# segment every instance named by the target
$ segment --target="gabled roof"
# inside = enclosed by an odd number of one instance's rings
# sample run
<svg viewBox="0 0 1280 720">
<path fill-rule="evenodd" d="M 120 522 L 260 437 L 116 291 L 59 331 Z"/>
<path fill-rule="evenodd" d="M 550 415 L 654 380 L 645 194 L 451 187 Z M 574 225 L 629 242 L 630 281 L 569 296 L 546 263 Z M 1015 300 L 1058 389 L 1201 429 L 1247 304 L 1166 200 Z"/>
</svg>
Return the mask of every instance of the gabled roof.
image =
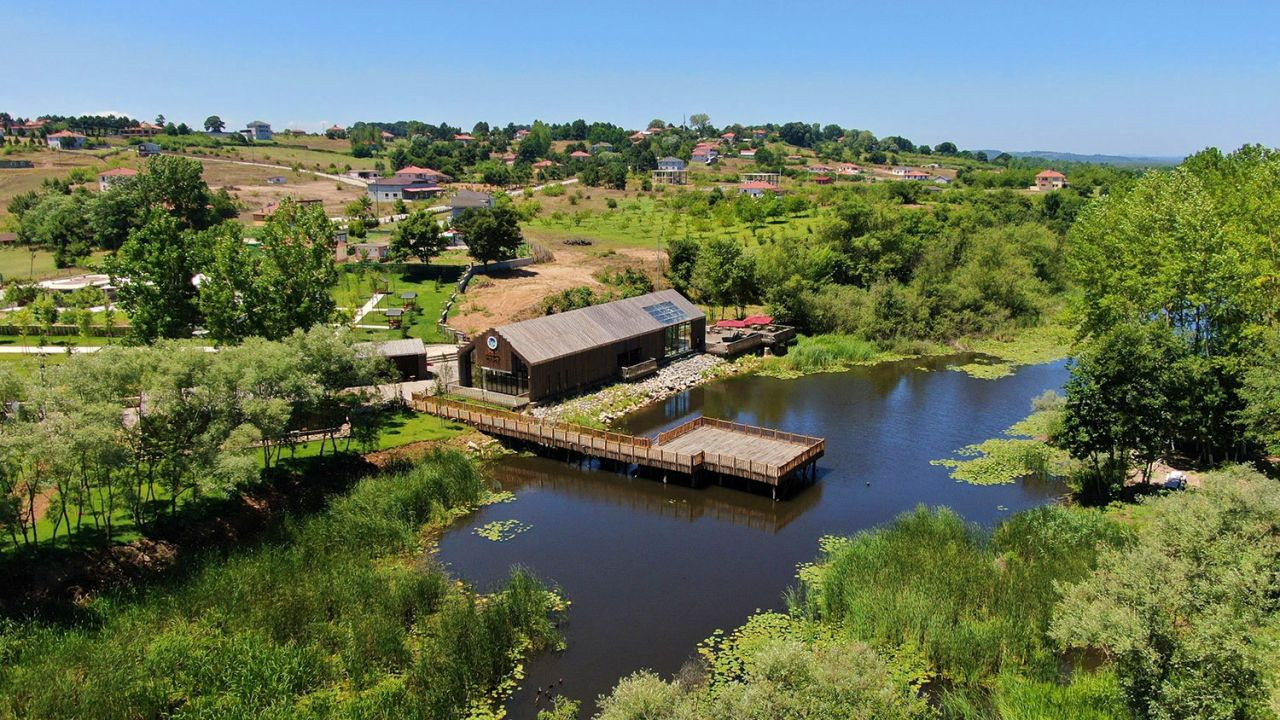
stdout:
<svg viewBox="0 0 1280 720">
<path fill-rule="evenodd" d="M 63 130 L 51 134 L 46 137 L 52 138 L 73 137 L 85 137 L 84 135 L 67 130 Z"/>
<path fill-rule="evenodd" d="M 368 342 L 354 343 L 353 347 L 358 357 L 368 357 L 374 354 L 390 358 L 412 356 L 425 355 L 426 349 L 422 340 L 417 338 L 409 338 L 377 342 Z"/>
<path fill-rule="evenodd" d="M 575 151 L 570 154 L 570 157 L 581 158 L 591 157 L 591 154 L 587 152 L 579 150 L 580 151 Z"/>
<path fill-rule="evenodd" d="M 524 361 L 531 365 L 635 337 L 684 321 L 705 317 L 701 311 L 675 290 L 665 290 L 648 294 L 497 327 L 493 331 L 505 338 Z M 485 332 L 471 342 L 481 342 Z"/>
<path fill-rule="evenodd" d="M 414 185 L 429 186 L 434 185 L 434 181 L 428 180 L 421 180 L 405 175 L 397 175 L 389 178 L 381 177 L 371 179 L 368 185 L 416 186 Z"/>
<path fill-rule="evenodd" d="M 492 203 L 492 196 L 486 193 L 463 189 L 459 191 L 450 202 L 450 207 L 455 208 L 474 208 L 489 207 Z"/>
<path fill-rule="evenodd" d="M 476 139 L 472 135 L 464 133 L 454 135 L 454 140 L 464 141 L 468 141 Z"/>
<path fill-rule="evenodd" d="M 265 121 L 256 120 L 247 124 L 246 128 L 251 128 L 255 126 L 269 126 L 269 123 L 263 122 Z"/>
<path fill-rule="evenodd" d="M 739 188 L 746 190 L 766 190 L 775 191 L 779 189 L 777 185 L 762 181 L 752 181 L 739 184 Z"/>
<path fill-rule="evenodd" d="M 441 177 L 445 174 L 434 169 L 411 165 L 402 168 L 396 171 L 395 175 L 408 175 L 412 174 L 421 175 L 425 175 L 433 177 Z"/>
<path fill-rule="evenodd" d="M 1065 175 L 1059 172 L 1052 170 L 1044 170 L 1036 175 L 1037 178 L 1061 178 L 1065 179 Z"/>
<path fill-rule="evenodd" d="M 99 174 L 99 178 L 106 177 L 114 177 L 118 176 L 129 177 L 138 175 L 138 171 L 133 169 L 120 167 L 105 171 Z"/>
</svg>

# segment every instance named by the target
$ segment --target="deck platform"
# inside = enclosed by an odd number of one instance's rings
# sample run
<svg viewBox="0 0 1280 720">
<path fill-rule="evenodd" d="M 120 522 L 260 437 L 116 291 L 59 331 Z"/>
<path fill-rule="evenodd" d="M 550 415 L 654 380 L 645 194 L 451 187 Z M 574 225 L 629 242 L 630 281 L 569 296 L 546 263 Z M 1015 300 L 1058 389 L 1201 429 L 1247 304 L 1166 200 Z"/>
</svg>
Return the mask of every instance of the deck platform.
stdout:
<svg viewBox="0 0 1280 720">
<path fill-rule="evenodd" d="M 779 486 L 813 471 L 817 460 L 825 451 L 825 439 L 703 417 L 698 417 L 660 434 L 654 439 L 545 420 L 460 401 L 415 394 L 411 403 L 416 410 L 467 423 L 484 432 L 594 457 L 695 477 L 709 472 L 772 486 L 775 497 Z"/>
</svg>

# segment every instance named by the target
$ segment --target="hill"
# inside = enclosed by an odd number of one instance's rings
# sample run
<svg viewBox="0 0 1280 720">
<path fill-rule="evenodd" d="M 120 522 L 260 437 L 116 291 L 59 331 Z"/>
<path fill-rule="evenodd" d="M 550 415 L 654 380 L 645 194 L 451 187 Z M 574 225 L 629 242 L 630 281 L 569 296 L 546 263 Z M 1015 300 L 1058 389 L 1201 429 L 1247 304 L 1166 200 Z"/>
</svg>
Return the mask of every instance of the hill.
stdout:
<svg viewBox="0 0 1280 720">
<path fill-rule="evenodd" d="M 1168 166 L 1180 164 L 1185 157 L 1177 156 L 1135 156 L 1092 154 L 1082 154 L 1066 152 L 1037 150 L 1033 151 L 1011 151 L 987 150 L 988 157 L 997 157 L 1002 151 L 1016 157 L 1053 161 L 1123 166 Z"/>
</svg>

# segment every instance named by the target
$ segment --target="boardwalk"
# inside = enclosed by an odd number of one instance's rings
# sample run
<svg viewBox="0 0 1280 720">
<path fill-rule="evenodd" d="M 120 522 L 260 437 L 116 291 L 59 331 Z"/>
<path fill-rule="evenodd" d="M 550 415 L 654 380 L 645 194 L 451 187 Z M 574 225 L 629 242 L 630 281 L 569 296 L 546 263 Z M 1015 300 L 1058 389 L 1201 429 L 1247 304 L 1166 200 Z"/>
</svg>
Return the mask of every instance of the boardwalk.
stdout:
<svg viewBox="0 0 1280 720">
<path fill-rule="evenodd" d="M 418 410 L 469 424 L 484 432 L 590 456 L 658 470 L 696 477 L 707 472 L 763 483 L 776 489 L 788 480 L 812 471 L 817 459 L 824 454 L 825 442 L 822 438 L 799 435 L 703 417 L 698 417 L 659 435 L 656 441 L 648 438 L 549 421 L 463 402 L 420 395 L 414 395 L 412 405 Z"/>
</svg>

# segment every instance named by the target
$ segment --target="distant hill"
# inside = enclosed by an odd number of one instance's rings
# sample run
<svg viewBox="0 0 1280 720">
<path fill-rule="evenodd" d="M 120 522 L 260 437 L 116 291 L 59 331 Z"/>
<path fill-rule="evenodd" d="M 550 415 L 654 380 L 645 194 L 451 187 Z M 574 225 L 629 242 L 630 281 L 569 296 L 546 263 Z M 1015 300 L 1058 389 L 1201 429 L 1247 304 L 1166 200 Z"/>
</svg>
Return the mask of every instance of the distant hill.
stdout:
<svg viewBox="0 0 1280 720">
<path fill-rule="evenodd" d="M 994 158 L 1002 152 L 1006 152 L 1016 157 L 1052 161 L 1090 163 L 1096 164 L 1130 166 L 1168 166 L 1180 164 L 1185 157 L 1165 156 L 1130 156 L 1095 154 L 1089 155 L 1066 152 L 1048 151 L 1009 151 L 987 150 L 988 157 Z"/>
</svg>

